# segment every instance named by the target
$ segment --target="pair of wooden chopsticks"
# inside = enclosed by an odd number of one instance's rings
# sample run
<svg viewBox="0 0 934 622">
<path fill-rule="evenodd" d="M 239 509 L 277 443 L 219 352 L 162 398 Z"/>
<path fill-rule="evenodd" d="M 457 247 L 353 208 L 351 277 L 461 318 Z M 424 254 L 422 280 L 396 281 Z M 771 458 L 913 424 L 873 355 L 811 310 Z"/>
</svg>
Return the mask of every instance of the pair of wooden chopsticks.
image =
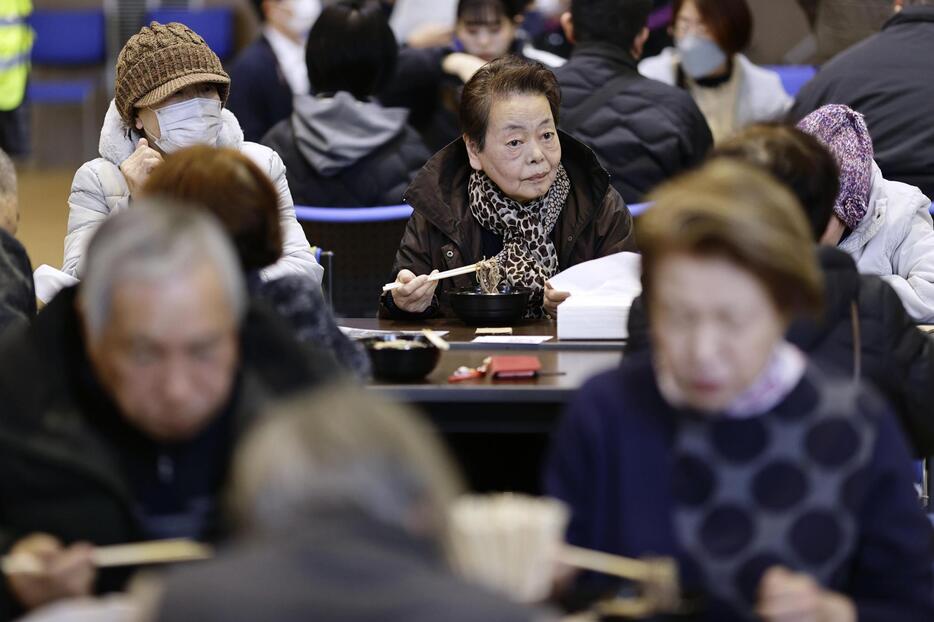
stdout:
<svg viewBox="0 0 934 622">
<path fill-rule="evenodd" d="M 173 539 L 120 545 L 96 547 L 93 552 L 93 562 L 96 567 L 113 567 L 185 562 L 208 559 L 213 555 L 212 547 L 186 539 Z M 44 571 L 44 566 L 35 555 L 19 553 L 5 556 L 0 559 L 0 568 L 4 574 L 37 574 Z"/>
<path fill-rule="evenodd" d="M 473 273 L 477 271 L 478 265 L 477 263 L 466 266 L 429 275 L 427 280 L 430 282 L 436 281 L 451 277 Z M 395 282 L 385 284 L 382 289 L 384 291 L 390 291 L 402 286 L 403 284 L 397 281 Z"/>
</svg>

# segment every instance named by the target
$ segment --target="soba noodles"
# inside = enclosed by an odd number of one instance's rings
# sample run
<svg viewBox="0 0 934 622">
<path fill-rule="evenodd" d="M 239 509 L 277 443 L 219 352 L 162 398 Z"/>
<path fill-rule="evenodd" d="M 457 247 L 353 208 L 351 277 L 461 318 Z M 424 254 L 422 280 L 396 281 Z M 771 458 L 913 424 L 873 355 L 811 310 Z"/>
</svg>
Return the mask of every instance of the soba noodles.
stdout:
<svg viewBox="0 0 934 622">
<path fill-rule="evenodd" d="M 477 269 L 476 273 L 481 290 L 484 294 L 494 294 L 498 292 L 498 287 L 502 279 L 502 274 L 498 263 L 494 258 L 481 260 L 477 265 Z"/>
</svg>

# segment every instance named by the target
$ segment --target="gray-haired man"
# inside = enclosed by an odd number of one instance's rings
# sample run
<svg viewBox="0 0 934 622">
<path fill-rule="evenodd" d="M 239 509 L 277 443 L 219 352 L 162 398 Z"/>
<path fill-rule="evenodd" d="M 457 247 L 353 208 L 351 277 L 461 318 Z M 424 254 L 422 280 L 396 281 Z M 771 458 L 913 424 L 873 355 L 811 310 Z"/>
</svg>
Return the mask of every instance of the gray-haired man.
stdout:
<svg viewBox="0 0 934 622">
<path fill-rule="evenodd" d="M 302 351 L 288 330 L 247 303 L 240 268 L 231 245 L 218 225 L 199 210 L 143 202 L 103 223 L 88 252 L 86 277 L 78 289 L 65 290 L 48 305 L 33 324 L 0 347 L 0 472 L 0 550 L 33 553 L 44 565 L 44 573 L 8 576 L 0 601 L 0 619 L 7 619 L 20 607 L 30 608 L 64 597 L 120 588 L 127 576 L 93 572 L 90 546 L 166 537 L 215 538 L 224 527 L 217 496 L 225 481 L 232 447 L 243 430 L 271 399 L 321 382 L 335 366 L 329 356 Z"/>
</svg>

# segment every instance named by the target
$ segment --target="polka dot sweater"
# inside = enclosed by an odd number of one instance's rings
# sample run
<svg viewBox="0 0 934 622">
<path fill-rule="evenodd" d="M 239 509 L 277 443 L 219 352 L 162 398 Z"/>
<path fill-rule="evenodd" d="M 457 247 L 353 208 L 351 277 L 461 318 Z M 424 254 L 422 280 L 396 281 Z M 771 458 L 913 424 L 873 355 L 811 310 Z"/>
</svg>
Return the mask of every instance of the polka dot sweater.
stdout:
<svg viewBox="0 0 934 622">
<path fill-rule="evenodd" d="M 913 490 L 910 458 L 899 429 L 882 401 L 846 381 L 831 379 L 811 366 L 791 393 L 771 411 L 751 418 L 731 419 L 676 410 L 666 404 L 658 390 L 648 358 L 628 359 L 621 368 L 595 377 L 578 393 L 555 436 L 545 475 L 546 492 L 567 502 L 573 511 L 567 539 L 577 545 L 630 556 L 667 555 L 678 559 L 685 593 L 699 597 L 703 620 L 751 620 L 761 577 L 769 567 L 780 564 L 813 577 L 826 587 L 848 595 L 856 602 L 860 620 L 934 620 L 934 537 Z"/>
</svg>

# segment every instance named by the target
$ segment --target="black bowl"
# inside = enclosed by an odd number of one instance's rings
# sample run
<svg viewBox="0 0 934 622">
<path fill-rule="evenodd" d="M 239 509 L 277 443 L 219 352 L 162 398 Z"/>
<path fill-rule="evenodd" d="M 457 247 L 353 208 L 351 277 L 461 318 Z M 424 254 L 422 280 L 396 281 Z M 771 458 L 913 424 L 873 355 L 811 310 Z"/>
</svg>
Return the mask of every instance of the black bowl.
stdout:
<svg viewBox="0 0 934 622">
<path fill-rule="evenodd" d="M 394 335 L 386 335 L 377 337 L 371 337 L 360 340 L 366 349 L 372 363 L 374 375 L 380 379 L 399 381 L 410 381 L 423 379 L 435 368 L 440 358 L 440 350 L 422 336 Z M 394 342 L 405 345 L 399 348 L 387 347 L 379 348 L 376 344 L 384 344 Z"/>
<path fill-rule="evenodd" d="M 521 320 L 527 307 L 531 291 L 525 288 L 518 288 L 506 293 L 500 293 L 486 294 L 476 289 L 464 289 L 452 291 L 448 295 L 451 306 L 455 314 L 468 325 L 481 325 L 485 326 L 510 325 Z"/>
</svg>

